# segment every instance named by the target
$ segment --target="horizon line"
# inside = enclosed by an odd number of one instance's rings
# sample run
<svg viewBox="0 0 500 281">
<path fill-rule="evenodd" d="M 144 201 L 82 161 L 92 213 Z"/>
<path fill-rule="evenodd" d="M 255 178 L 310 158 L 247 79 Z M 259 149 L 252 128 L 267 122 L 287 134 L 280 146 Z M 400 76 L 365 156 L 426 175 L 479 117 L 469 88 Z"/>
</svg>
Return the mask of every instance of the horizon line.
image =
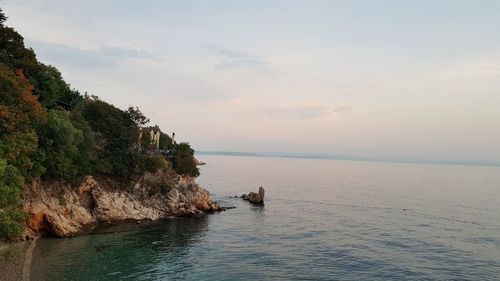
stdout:
<svg viewBox="0 0 500 281">
<path fill-rule="evenodd" d="M 324 154 L 295 153 L 285 152 L 254 152 L 232 151 L 216 151 L 196 150 L 194 154 L 203 155 L 234 156 L 257 157 L 291 158 L 308 159 L 340 160 L 356 161 L 379 162 L 402 163 L 427 164 L 453 165 L 470 166 L 487 166 L 500 167 L 500 160 L 447 160 L 427 159 L 405 158 L 394 158 L 372 157 L 364 157 L 340 155 Z"/>
</svg>

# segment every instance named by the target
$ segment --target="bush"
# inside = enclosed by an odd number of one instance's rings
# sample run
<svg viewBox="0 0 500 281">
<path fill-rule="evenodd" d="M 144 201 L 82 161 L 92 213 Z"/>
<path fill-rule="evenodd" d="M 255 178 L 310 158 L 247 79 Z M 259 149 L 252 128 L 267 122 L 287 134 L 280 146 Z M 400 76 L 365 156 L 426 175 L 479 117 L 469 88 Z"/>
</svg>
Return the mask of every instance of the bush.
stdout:
<svg viewBox="0 0 500 281">
<path fill-rule="evenodd" d="M 166 171 L 169 167 L 168 162 L 161 156 L 141 156 L 139 162 L 139 173 L 146 171 L 153 173 L 158 172 L 156 171 L 161 170 Z"/>
<path fill-rule="evenodd" d="M 39 129 L 40 144 L 40 148 L 44 150 L 45 158 L 43 165 L 47 170 L 46 175 L 50 176 L 54 178 L 67 180 L 74 179 L 82 173 L 82 169 L 79 146 L 84 142 L 83 132 L 75 127 L 72 123 L 67 113 L 58 110 L 54 110 L 48 112 L 48 122 Z"/>
<path fill-rule="evenodd" d="M 175 186 L 176 178 L 176 174 L 168 165 L 166 170 L 157 170 L 155 173 L 147 172 L 143 175 L 144 185 L 149 189 L 149 195 L 152 195 L 160 193 L 165 195 Z"/>
<path fill-rule="evenodd" d="M 36 166 L 33 160 L 37 157 L 37 151 L 38 137 L 34 129 L 34 124 L 43 123 L 46 118 L 46 115 L 37 99 L 32 93 L 33 88 L 27 81 L 22 71 L 15 72 L 2 65 L 0 60 L 0 158 L 4 159 L 8 164 L 17 168 L 25 177 L 38 176 L 43 170 Z"/>
<path fill-rule="evenodd" d="M 24 230 L 25 226 L 25 221 L 27 217 L 25 213 L 21 211 L 17 208 L 8 208 L 6 209 L 0 209 L 0 239 L 3 240 L 11 240 L 9 241 L 17 240 L 22 234 Z"/>
<path fill-rule="evenodd" d="M 164 195 L 168 194 L 168 192 L 172 189 L 173 185 L 173 184 L 166 182 L 161 182 L 157 184 L 150 187 L 149 195 L 161 194 Z"/>
<path fill-rule="evenodd" d="M 6 161 L 0 158 L 0 240 L 14 240 L 20 236 L 24 230 L 24 224 L 26 217 L 24 213 L 19 210 L 19 199 L 22 185 L 24 180 L 20 172 L 15 167 L 8 165 Z"/>
<path fill-rule="evenodd" d="M 87 121 L 91 128 L 96 134 L 96 141 L 101 144 L 98 157 L 102 163 L 98 167 L 109 167 L 109 170 L 99 170 L 94 173 L 103 173 L 112 174 L 120 176 L 132 176 L 137 163 L 138 156 L 134 148 L 138 133 L 138 128 L 134 121 L 128 112 L 123 111 L 105 102 L 95 98 L 93 99 L 87 98 L 82 112 L 83 116 Z"/>
<path fill-rule="evenodd" d="M 0 208 L 6 208 L 18 204 L 21 188 L 24 182 L 24 179 L 21 174 L 16 168 L 12 166 L 7 164 L 5 160 L 0 159 Z"/>
<path fill-rule="evenodd" d="M 173 162 L 173 166 L 175 170 L 178 174 L 194 177 L 200 176 L 199 170 L 196 161 L 194 157 L 194 150 L 190 147 L 189 143 L 181 143 L 176 145 L 174 157 Z"/>
</svg>

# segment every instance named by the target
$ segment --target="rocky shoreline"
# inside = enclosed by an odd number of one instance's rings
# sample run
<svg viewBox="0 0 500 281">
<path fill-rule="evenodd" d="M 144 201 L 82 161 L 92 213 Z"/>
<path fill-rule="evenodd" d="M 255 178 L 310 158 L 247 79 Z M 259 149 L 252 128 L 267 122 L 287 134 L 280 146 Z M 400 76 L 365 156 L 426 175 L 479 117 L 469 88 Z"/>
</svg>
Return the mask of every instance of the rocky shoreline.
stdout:
<svg viewBox="0 0 500 281">
<path fill-rule="evenodd" d="M 151 181 L 161 175 L 146 173 L 139 179 L 131 183 L 124 189 L 119 182 L 109 178 L 96 179 L 90 176 L 86 177 L 79 185 L 65 185 L 57 182 L 53 183 L 43 183 L 37 180 L 24 189 L 22 202 L 24 210 L 28 213 L 27 227 L 22 239 L 30 240 L 43 236 L 69 237 L 84 233 L 95 228 L 125 222 L 155 221 L 169 217 L 198 216 L 213 212 L 224 210 L 221 206 L 211 200 L 209 192 L 195 182 L 194 178 L 178 176 L 171 180 L 171 186 L 160 192 L 152 192 L 154 186 Z"/>
</svg>

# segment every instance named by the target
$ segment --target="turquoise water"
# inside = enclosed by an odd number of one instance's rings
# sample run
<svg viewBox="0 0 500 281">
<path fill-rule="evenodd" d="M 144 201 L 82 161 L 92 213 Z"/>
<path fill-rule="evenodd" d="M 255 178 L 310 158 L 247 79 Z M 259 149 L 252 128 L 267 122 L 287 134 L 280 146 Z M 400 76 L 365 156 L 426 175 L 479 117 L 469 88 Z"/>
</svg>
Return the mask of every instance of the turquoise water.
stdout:
<svg viewBox="0 0 500 281">
<path fill-rule="evenodd" d="M 206 163 L 199 181 L 213 193 L 213 197 L 225 205 L 237 208 L 202 218 L 174 219 L 155 224 L 122 226 L 106 229 L 95 234 L 68 239 L 42 239 L 36 245 L 31 276 L 33 280 L 402 280 L 498 280 L 500 275 L 500 167 L 405 164 L 325 160 L 217 156 L 203 156 L 199 158 Z M 261 185 L 265 187 L 267 200 L 264 207 L 252 206 L 246 202 L 229 196 L 255 191 Z"/>
</svg>

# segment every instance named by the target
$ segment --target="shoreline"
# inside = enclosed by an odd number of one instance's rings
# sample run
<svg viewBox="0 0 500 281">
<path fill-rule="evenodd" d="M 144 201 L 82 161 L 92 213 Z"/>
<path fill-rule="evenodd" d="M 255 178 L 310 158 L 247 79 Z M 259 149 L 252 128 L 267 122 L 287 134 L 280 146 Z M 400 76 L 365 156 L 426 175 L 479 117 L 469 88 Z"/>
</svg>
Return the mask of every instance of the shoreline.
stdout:
<svg viewBox="0 0 500 281">
<path fill-rule="evenodd" d="M 217 203 L 211 200 L 209 192 L 198 184 L 193 178 L 183 177 L 177 177 L 174 184 L 166 194 L 149 194 L 150 189 L 145 180 L 152 175 L 145 174 L 141 179 L 133 183 L 127 188 L 114 188 L 115 182 L 103 180 L 96 181 L 93 177 L 86 177 L 81 183 L 74 186 L 64 185 L 57 183 L 50 185 L 35 182 L 24 190 L 23 206 L 29 215 L 23 240 L 14 242 L 0 242 L 0 268 L 2 272 L 0 279 L 6 281 L 31 280 L 34 257 L 34 251 L 40 238 L 47 237 L 63 238 L 87 235 L 116 226 L 129 225 L 145 226 L 174 219 L 197 218 L 204 217 L 210 214 L 226 210 Z"/>
<path fill-rule="evenodd" d="M 4 244 L 0 246 L 0 267 L 2 270 L 2 281 L 9 281 L 30 280 L 32 256 L 33 251 L 36 244 L 35 240 L 33 241 L 23 241 L 8 243 Z"/>
<path fill-rule="evenodd" d="M 29 241 L 30 244 L 26 252 L 25 260 L 22 273 L 22 280 L 25 281 L 29 281 L 31 276 L 31 268 L 33 257 L 33 252 L 36 246 L 37 240 L 39 239 L 36 239 Z"/>
<path fill-rule="evenodd" d="M 163 218 L 156 220 L 145 220 L 138 222 L 139 221 L 129 220 L 117 221 L 110 224 L 104 224 L 96 225 L 91 229 L 86 230 L 69 237 L 41 236 L 29 240 L 12 242 L 1 242 L 0 247 L 0 267 L 3 271 L 0 280 L 5 281 L 27 281 L 31 280 L 32 274 L 33 258 L 33 254 L 39 239 L 57 239 L 74 238 L 79 236 L 83 236 L 97 234 L 110 234 L 125 231 L 129 231 L 133 229 L 133 227 L 149 226 L 162 223 L 173 220 L 179 220 L 192 218 L 196 219 L 200 219 L 216 212 L 210 212 L 200 216 L 172 216 Z"/>
<path fill-rule="evenodd" d="M 72 186 L 58 183 L 50 184 L 35 182 L 25 189 L 23 207 L 29 215 L 27 227 L 23 237 L 27 239 L 43 236 L 70 237 L 87 233 L 97 228 L 129 222 L 140 224 L 145 221 L 157 221 L 173 217 L 199 217 L 210 213 L 225 210 L 221 206 L 212 200 L 208 191 L 202 187 L 192 178 L 178 177 L 169 189 L 162 193 L 151 193 L 152 184 L 147 181 L 156 175 L 145 174 L 142 178 L 130 183 L 128 187 L 108 179 L 95 179 L 89 175 L 80 184 Z"/>
</svg>

